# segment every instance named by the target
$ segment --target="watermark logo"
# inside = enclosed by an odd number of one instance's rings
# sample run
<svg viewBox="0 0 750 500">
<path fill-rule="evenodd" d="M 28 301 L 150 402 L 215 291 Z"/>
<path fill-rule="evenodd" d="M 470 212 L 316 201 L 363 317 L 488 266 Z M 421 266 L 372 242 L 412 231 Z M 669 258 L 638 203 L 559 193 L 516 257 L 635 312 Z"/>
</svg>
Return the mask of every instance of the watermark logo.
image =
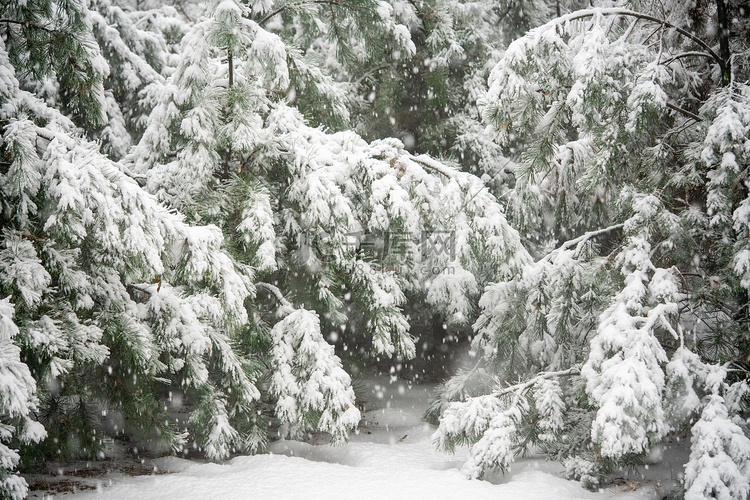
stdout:
<svg viewBox="0 0 750 500">
<path fill-rule="evenodd" d="M 429 256 L 442 256 L 447 257 L 449 261 L 455 261 L 456 249 L 455 231 L 423 231 L 421 235 L 421 253 L 423 262 L 428 260 Z"/>
<path fill-rule="evenodd" d="M 449 263 L 456 259 L 456 236 L 454 231 L 424 230 L 418 233 L 398 231 L 386 231 L 377 233 L 361 231 L 348 232 L 337 236 L 338 241 L 334 241 L 334 236 L 320 229 L 307 228 L 300 232 L 298 240 L 300 263 L 304 265 L 312 265 L 316 263 L 326 264 L 335 261 L 334 249 L 338 248 L 345 253 L 357 253 L 360 260 L 367 261 L 373 269 L 398 271 L 399 266 L 410 265 L 418 266 L 420 274 L 438 274 L 447 268 L 436 263 Z"/>
</svg>

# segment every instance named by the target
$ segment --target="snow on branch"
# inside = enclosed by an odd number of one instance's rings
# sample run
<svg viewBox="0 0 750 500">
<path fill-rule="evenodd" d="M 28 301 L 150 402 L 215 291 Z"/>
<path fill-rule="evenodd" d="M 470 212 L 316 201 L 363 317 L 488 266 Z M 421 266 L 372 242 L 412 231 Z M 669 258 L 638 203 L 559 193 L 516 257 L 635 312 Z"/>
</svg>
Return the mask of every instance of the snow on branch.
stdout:
<svg viewBox="0 0 750 500">
<path fill-rule="evenodd" d="M 413 161 L 450 179 L 457 177 L 459 173 L 458 171 L 447 166 L 428 156 L 423 154 L 418 156 L 409 155 L 407 159 Z"/>
<path fill-rule="evenodd" d="M 601 454 L 606 457 L 619 458 L 628 453 L 644 453 L 667 433 L 662 397 L 665 386 L 665 374 L 662 366 L 667 360 L 666 352 L 656 336 L 659 327 L 669 326 L 678 311 L 679 292 L 674 274 L 669 270 L 655 267 L 651 260 L 650 227 L 659 216 L 664 207 L 655 196 L 636 194 L 631 202 L 635 213 L 625 222 L 626 243 L 618 257 L 625 285 L 614 297 L 609 306 L 600 316 L 596 335 L 591 342 L 591 352 L 581 371 L 586 383 L 586 390 L 598 407 L 596 418 L 592 425 L 592 439 L 601 446 Z"/>
<path fill-rule="evenodd" d="M 515 453 L 523 439 L 520 435 L 522 426 L 529 422 L 528 415 L 532 413 L 532 407 L 526 395 L 529 390 L 534 389 L 536 410 L 539 414 L 535 421 L 540 430 L 539 437 L 541 441 L 550 441 L 553 433 L 562 428 L 562 415 L 564 407 L 559 386 L 556 382 L 559 378 L 580 375 L 579 367 L 572 367 L 566 370 L 540 373 L 526 381 L 489 394 L 451 403 L 442 415 L 438 428 L 433 435 L 433 440 L 441 449 L 453 450 L 457 444 L 469 444 L 471 455 L 461 470 L 471 478 L 482 478 L 487 470 L 496 469 L 505 472 L 513 462 Z M 509 400 L 504 397 L 512 395 Z"/>
<path fill-rule="evenodd" d="M 571 367 L 570 369 L 552 372 L 541 372 L 536 376 L 524 382 L 496 390 L 491 394 L 496 397 L 502 397 L 512 393 L 521 394 L 533 387 L 537 384 L 544 380 L 556 379 L 563 377 L 576 376 L 580 375 L 580 367 Z"/>
<path fill-rule="evenodd" d="M 290 313 L 294 308 L 293 304 L 286 299 L 282 293 L 279 288 L 269 283 L 262 282 L 255 283 L 256 288 L 262 288 L 266 290 L 272 294 L 276 299 L 282 307 L 281 308 L 280 313 L 285 315 Z"/>
<path fill-rule="evenodd" d="M 574 239 L 566 241 L 560 246 L 543 257 L 538 263 L 547 262 L 553 259 L 553 255 L 557 254 L 574 246 L 580 247 L 581 244 L 593 238 L 606 233 L 620 229 L 624 227 L 624 223 L 620 223 L 604 228 L 598 230 L 590 231 Z"/>
<path fill-rule="evenodd" d="M 341 443 L 347 440 L 349 432 L 358 425 L 361 415 L 357 407 L 350 377 L 344 370 L 340 359 L 336 356 L 333 346 L 327 343 L 321 334 L 319 316 L 313 312 L 297 308 L 275 325 L 271 331 L 273 343 L 272 356 L 275 369 L 271 382 L 271 391 L 277 396 L 276 413 L 282 424 L 282 434 L 297 437 L 311 428 L 330 433 L 333 443 Z"/>
<path fill-rule="evenodd" d="M 746 499 L 750 493 L 750 485 L 747 480 L 750 475 L 750 441 L 739 423 L 745 419 L 733 419 L 730 413 L 730 405 L 731 396 L 726 389 L 723 398 L 720 394 L 720 387 L 725 386 L 726 368 L 717 365 L 710 367 L 706 380 L 709 394 L 700 416 L 691 429 L 691 449 L 690 458 L 685 467 L 685 500 L 698 500 L 706 498 Z M 747 386 L 742 382 L 742 392 L 747 391 Z"/>
<path fill-rule="evenodd" d="M 711 48 L 708 44 L 688 31 L 673 24 L 663 19 L 643 13 L 626 9 L 614 7 L 616 8 L 597 8 L 580 10 L 560 17 L 532 31 L 537 32 L 545 31 L 551 27 L 563 26 L 572 21 L 593 17 L 602 16 L 622 16 L 633 17 L 653 22 L 675 30 L 680 34 L 693 41 L 703 48 L 709 56 L 717 62 L 724 72 L 727 63 L 721 59 Z"/>
</svg>

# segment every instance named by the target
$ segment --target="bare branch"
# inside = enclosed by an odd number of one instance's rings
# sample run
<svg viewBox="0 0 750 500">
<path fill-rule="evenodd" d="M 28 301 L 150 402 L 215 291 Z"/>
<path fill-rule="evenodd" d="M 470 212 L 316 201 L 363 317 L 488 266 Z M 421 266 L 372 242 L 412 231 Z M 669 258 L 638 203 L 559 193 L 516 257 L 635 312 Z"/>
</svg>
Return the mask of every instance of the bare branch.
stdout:
<svg viewBox="0 0 750 500">
<path fill-rule="evenodd" d="M 690 118 L 699 122 L 703 119 L 698 115 L 677 106 L 668 102 L 667 101 L 666 105 L 668 108 L 678 112 Z"/>
<path fill-rule="evenodd" d="M 712 56 L 706 52 L 694 51 L 687 51 L 689 52 L 684 52 L 673 56 L 665 60 L 662 64 L 668 64 L 682 58 L 689 57 L 699 57 L 712 58 Z"/>
</svg>

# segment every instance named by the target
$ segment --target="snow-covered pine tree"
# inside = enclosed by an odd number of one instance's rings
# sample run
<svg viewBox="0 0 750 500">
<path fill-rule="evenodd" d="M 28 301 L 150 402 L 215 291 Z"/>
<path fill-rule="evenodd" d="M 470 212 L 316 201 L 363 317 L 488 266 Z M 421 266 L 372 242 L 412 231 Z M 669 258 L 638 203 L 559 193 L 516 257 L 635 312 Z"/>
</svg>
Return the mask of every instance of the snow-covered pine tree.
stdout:
<svg viewBox="0 0 750 500">
<path fill-rule="evenodd" d="M 285 102 L 290 91 L 299 97 L 303 91 L 291 76 L 300 63 L 297 52 L 278 37 L 250 19 L 239 3 L 223 2 L 212 7 L 212 17 L 196 25 L 183 42 L 184 59 L 168 82 L 143 137 L 132 158 L 133 170 L 146 174 L 148 190 L 198 220 L 212 221 L 221 226 L 250 265 L 272 274 L 277 266 L 284 270 L 271 278 L 290 299 L 322 312 L 335 324 L 342 320 L 338 311 L 346 294 L 362 308 L 376 353 L 412 357 L 415 349 L 401 308 L 408 292 L 422 288 L 436 309 L 450 305 L 456 308 L 450 313 L 458 323 L 470 320 L 470 299 L 487 281 L 508 275 L 527 259 L 515 232 L 507 226 L 499 206 L 476 177 L 460 173 L 427 158 L 411 158 L 397 140 L 368 144 L 352 133 L 329 134 L 309 127 L 297 111 Z M 372 264 L 373 254 L 360 248 L 366 233 L 401 235 L 405 261 L 396 270 Z M 414 254 L 414 239 L 431 230 L 455 233 L 455 251 L 452 255 Z M 414 257 L 420 257 L 436 276 L 420 276 Z M 327 87 L 328 78 L 303 83 Z M 390 10 L 379 11 L 387 27 Z M 257 260 L 260 247 L 267 264 L 262 266 Z M 303 252 L 303 260 L 288 257 Z M 283 14 L 296 13 L 290 6 Z M 273 213 L 286 223 L 276 222 Z"/>
<path fill-rule="evenodd" d="M 716 366 L 704 368 L 708 373 L 704 380 L 708 394 L 700 418 L 692 427 L 691 450 L 690 460 L 685 467 L 685 500 L 698 500 L 708 498 L 728 498 L 732 499 L 747 498 L 750 493 L 750 440 L 741 426 L 745 422 L 741 418 L 739 426 L 736 418 L 731 418 L 729 406 L 719 392 L 732 394 L 724 381 L 727 375 L 726 367 Z M 743 384 L 742 392 L 747 393 L 747 386 Z"/>
<path fill-rule="evenodd" d="M 275 372 L 272 379 L 271 390 L 277 397 L 276 411 L 288 436 L 297 437 L 308 430 L 328 432 L 335 443 L 347 440 L 350 429 L 357 426 L 361 418 L 356 402 L 349 375 L 343 370 L 340 359 L 335 355 L 333 346 L 324 339 L 320 331 L 320 321 L 315 313 L 298 308 L 278 322 L 271 331 L 273 346 L 272 356 Z"/>
<path fill-rule="evenodd" d="M 586 391 L 598 408 L 592 427 L 592 440 L 599 446 L 602 457 L 619 458 L 629 454 L 643 454 L 666 434 L 665 416 L 661 403 L 665 380 L 662 364 L 666 362 L 666 354 L 657 337 L 658 330 L 665 330 L 680 338 L 671 324 L 678 313 L 680 296 L 676 276 L 669 270 L 655 267 L 650 257 L 651 249 L 649 242 L 654 220 L 663 214 L 664 208 L 656 197 L 635 195 L 630 203 L 635 213 L 626 221 L 623 229 L 626 239 L 617 260 L 624 278 L 624 285 L 600 317 L 596 336 L 591 341 L 590 353 L 581 373 L 587 384 Z"/>
<path fill-rule="evenodd" d="M 49 1 L 29 2 L 12 0 L 4 3 L 2 10 L 4 49 L 13 65 L 22 70 L 17 73 L 24 86 L 48 96 L 59 104 L 64 111 L 72 114 L 80 124 L 85 123 L 95 126 L 103 126 L 107 119 L 103 81 L 108 72 L 108 68 L 93 37 L 86 4 L 81 1 L 72 1 L 57 5 Z"/>
<path fill-rule="evenodd" d="M 89 138 L 100 142 L 102 151 L 115 161 L 125 156 L 131 145 L 139 140 L 145 125 L 145 119 L 154 105 L 154 96 L 163 87 L 164 79 L 173 69 L 175 51 L 187 28 L 187 24 L 172 7 L 141 11 L 137 10 L 124 10 L 108 0 L 98 0 L 90 4 L 89 16 L 94 36 L 109 67 L 109 73 L 104 81 L 106 109 L 108 123 L 103 127 L 96 127 L 89 123 L 83 124 Z"/>
<path fill-rule="evenodd" d="M 21 29 L 36 33 L 39 44 L 52 43 L 58 36 L 75 41 L 63 56 L 80 58 L 79 72 L 58 82 L 63 94 L 77 81 L 95 96 L 103 94 L 100 73 L 85 74 L 93 64 L 86 57 L 103 64 L 91 34 L 91 23 L 76 2 L 54 11 L 49 3 L 5 6 L 0 58 L 0 124 L 3 130 L 0 169 L 2 203 L 0 253 L 0 294 L 11 297 L 2 314 L 18 328 L 7 335 L 9 357 L 14 353 L 11 341 L 20 348 L 40 401 L 35 415 L 50 435 L 39 448 L 53 457 L 69 453 L 93 456 L 103 446 L 94 416 L 102 411 L 120 415 L 128 432 L 151 433 L 177 449 L 185 443 L 186 435 L 169 421 L 162 401 L 170 391 L 195 390 L 198 406 L 190 418 L 195 444 L 217 459 L 236 449 L 254 449 L 259 443 L 248 441 L 241 422 L 258 412 L 254 407 L 260 395 L 253 381 L 255 370 L 251 360 L 233 348 L 232 331 L 248 322 L 244 301 L 255 292 L 251 280 L 225 250 L 221 233 L 215 226 L 193 227 L 148 194 L 116 164 L 79 136 L 74 123 L 36 96 L 32 70 L 46 51 L 40 46 L 26 47 L 13 40 L 13 57 L 6 50 L 6 41 L 18 37 Z M 104 113 L 104 101 L 79 97 L 80 118 L 93 127 Z M 18 405 L 4 409 L 4 419 L 24 415 Z M 9 428 L 3 439 L 19 434 Z M 34 393 L 19 385 L 16 390 Z M 77 43 L 86 40 L 85 51 Z"/>
<path fill-rule="evenodd" d="M 20 332 L 13 320 L 15 305 L 7 298 L 0 301 L 0 355 L 2 360 L 0 367 L 2 384 L 0 388 L 0 408 L 3 420 L 0 429 L 0 496 L 11 499 L 25 498 L 28 490 L 27 482 L 13 471 L 21 458 L 18 451 L 11 448 L 14 443 L 28 443 L 32 441 L 37 442 L 46 437 L 46 433 L 42 425 L 35 421 L 33 413 L 38 403 L 36 396 L 36 384 L 26 364 L 20 360 L 20 348 L 12 342 Z M 26 267 L 25 272 L 34 271 Z"/>
<path fill-rule="evenodd" d="M 175 20 L 174 12 L 129 13 L 101 0 L 90 13 L 77 2 L 55 12 L 50 2 L 12 3 L 2 9 L 0 64 L 2 235 L 0 242 L 0 294 L 10 298 L 2 313 L 14 323 L 7 338 L 18 348 L 35 383 L 39 401 L 36 416 L 50 435 L 35 450 L 47 455 L 94 454 L 101 449 L 103 434 L 96 424 L 101 411 L 122 419 L 127 433 L 151 432 L 177 450 L 191 441 L 211 458 L 221 459 L 233 451 L 261 449 L 266 438 L 267 398 L 278 402 L 276 414 L 292 433 L 312 429 L 329 431 L 335 440 L 343 439 L 358 420 L 348 376 L 320 332 L 341 321 L 344 301 L 364 309 L 368 341 L 381 356 L 413 356 L 414 346 L 402 307 L 408 296 L 424 297 L 436 310 L 450 305 L 452 322 L 469 322 L 477 292 L 488 282 L 508 278 L 530 260 L 517 233 L 506 223 L 502 209 L 479 179 L 423 156 L 414 157 L 396 140 L 367 143 L 351 132 L 334 134 L 309 126 L 299 111 L 285 102 L 290 95 L 316 103 L 315 112 L 346 119 L 345 89 L 322 71 L 315 61 L 261 26 L 278 15 L 282 25 L 311 19 L 301 6 L 246 5 L 228 1 L 211 4 L 210 15 L 192 26 Z M 59 36 L 73 44 L 60 57 L 76 58 L 80 72 L 65 76 L 37 60 Z M 362 20 L 385 26 L 408 49 L 409 40 L 382 3 L 363 6 Z M 164 403 L 175 390 L 192 403 L 187 430 L 170 423 Z M 385 238 L 394 233 L 402 236 L 399 252 L 386 258 L 363 245 L 366 237 Z M 2 435 L 5 444 L 42 438 L 41 427 L 28 422 Z M 419 239 L 435 230 L 453 235 L 449 250 Z M 262 286 L 282 306 L 279 310 L 255 295 L 258 278 L 278 284 Z M 124 162 L 116 162 L 132 140 L 140 143 Z M 68 98 L 73 82 L 86 88 L 78 98 Z M 257 379 L 275 380 L 265 395 Z M 102 127 L 107 113 L 113 118 L 108 130 Z M 358 5 L 341 10 L 356 17 Z M 327 360 L 325 366 L 311 365 L 311 359 Z M 75 112 L 75 123 L 59 111 Z M 85 138 L 101 139 L 101 150 Z M 298 307 L 290 312 L 285 295 Z M 157 195 L 147 194 L 133 178 Z M 186 32 L 178 49 L 173 42 Z"/>
<path fill-rule="evenodd" d="M 507 439 L 519 446 L 526 436 L 545 436 L 544 429 L 532 424 L 533 406 L 507 399 L 504 384 L 530 392 L 539 376 L 558 378 L 567 406 L 562 415 L 566 430 L 558 446 L 545 448 L 557 458 L 568 457 L 570 474 L 594 486 L 612 465 L 636 462 L 669 429 L 687 429 L 710 406 L 707 418 L 739 411 L 742 399 L 728 413 L 719 411 L 716 398 L 702 398 L 710 371 L 699 366 L 737 361 L 732 377 L 742 379 L 747 327 L 745 312 L 748 292 L 744 277 L 745 206 L 748 190 L 743 174 L 747 165 L 748 41 L 742 32 L 742 18 L 729 16 L 729 30 L 715 29 L 722 19 L 701 23 L 682 5 L 670 5 L 655 13 L 639 3 L 637 11 L 626 6 L 573 12 L 547 23 L 511 44 L 491 74 L 489 91 L 480 104 L 485 118 L 508 151 L 516 151 L 515 188 L 508 196 L 510 216 L 538 260 L 526 266 L 522 275 L 486 287 L 473 348 L 501 382 L 491 394 L 504 396 L 499 407 L 486 415 L 487 422 L 512 414 L 512 432 L 498 434 L 487 425 L 478 434 L 472 421 L 456 422 L 457 416 L 480 395 L 448 404 L 435 439 L 449 446 L 462 441 L 478 446 L 485 440 Z M 475 476 L 490 468 L 506 468 L 508 456 L 473 452 L 468 472 Z M 735 390 L 729 385 L 717 387 L 717 398 L 725 398 Z M 735 466 L 742 471 L 743 455 L 734 453 Z M 664 407 L 680 409 L 666 421 Z M 444 395 L 466 397 L 454 387 Z M 742 488 L 734 488 L 731 498 L 742 498 Z M 513 450 L 512 446 L 498 445 L 483 448 Z M 740 8 L 730 1 L 726 6 L 731 11 Z"/>
</svg>

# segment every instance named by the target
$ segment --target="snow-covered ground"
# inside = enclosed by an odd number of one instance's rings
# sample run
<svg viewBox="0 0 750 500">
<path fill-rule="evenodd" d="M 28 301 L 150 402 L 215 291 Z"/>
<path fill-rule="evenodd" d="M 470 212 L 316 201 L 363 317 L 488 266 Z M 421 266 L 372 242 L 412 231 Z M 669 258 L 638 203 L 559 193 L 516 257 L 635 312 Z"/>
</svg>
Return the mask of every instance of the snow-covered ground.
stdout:
<svg viewBox="0 0 750 500">
<path fill-rule="evenodd" d="M 491 477 L 488 481 L 467 480 L 459 470 L 466 457 L 466 450 L 450 455 L 435 450 L 431 440 L 435 427 L 422 422 L 421 416 L 429 400 L 433 386 L 412 386 L 405 381 L 373 378 L 366 381 L 366 389 L 370 396 L 364 423 L 347 445 L 337 447 L 284 440 L 271 443 L 269 454 L 237 457 L 222 464 L 194 462 L 177 458 L 162 458 L 154 462 L 158 469 L 173 473 L 134 477 L 123 475 L 99 479 L 97 490 L 56 496 L 67 500 L 102 499 L 131 499 L 140 500 L 173 498 L 181 500 L 204 499 L 351 499 L 469 499 L 556 500 L 577 499 L 628 500 L 661 498 L 673 484 L 669 479 L 680 471 L 679 456 L 667 451 L 656 457 L 658 464 L 645 471 L 646 475 L 593 493 L 564 478 L 562 465 L 539 458 L 519 458 L 508 475 Z M 664 485 L 655 478 L 664 478 Z"/>
</svg>

